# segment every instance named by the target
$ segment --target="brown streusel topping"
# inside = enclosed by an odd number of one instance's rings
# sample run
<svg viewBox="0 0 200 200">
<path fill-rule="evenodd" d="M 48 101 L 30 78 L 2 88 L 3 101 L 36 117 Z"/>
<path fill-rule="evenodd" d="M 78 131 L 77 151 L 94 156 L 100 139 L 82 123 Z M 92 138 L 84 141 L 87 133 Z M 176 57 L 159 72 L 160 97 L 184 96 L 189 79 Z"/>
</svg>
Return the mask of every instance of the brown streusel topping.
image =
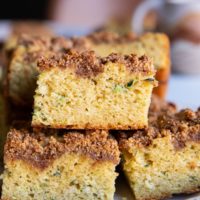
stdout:
<svg viewBox="0 0 200 200">
<path fill-rule="evenodd" d="M 115 163 L 115 164 L 119 163 L 119 153 L 118 146 L 116 140 L 110 138 L 108 132 L 99 130 L 93 131 L 88 131 L 76 132 L 78 131 L 63 132 L 62 136 L 57 131 L 57 134 L 52 134 L 52 131 L 50 129 L 51 135 L 49 132 L 45 133 L 41 131 L 31 133 L 27 130 L 20 130 L 12 129 L 8 134 L 4 152 L 4 160 L 14 160 L 19 159 L 29 163 L 32 165 L 42 169 L 49 166 L 53 161 L 61 156 L 65 153 L 75 153 L 75 154 L 88 156 L 93 159 L 97 161 L 110 161 Z"/>
<path fill-rule="evenodd" d="M 141 73 L 145 75 L 149 74 L 150 73 L 155 73 L 155 71 L 151 61 L 148 57 L 144 56 L 138 57 L 137 56 L 132 54 L 130 55 L 126 55 L 124 56 L 119 54 L 113 53 L 108 56 L 104 58 L 97 57 L 93 51 L 86 51 L 81 53 L 73 50 L 71 51 L 70 51 L 66 54 L 62 55 L 62 57 L 54 56 L 51 58 L 44 58 L 39 60 L 38 65 L 39 69 L 42 71 L 47 70 L 53 67 L 65 68 L 72 67 L 73 67 L 76 74 L 80 76 L 86 77 L 90 77 L 95 76 L 104 71 L 104 65 L 109 62 L 116 63 L 118 63 L 126 65 L 128 70 L 132 73 Z"/>
<path fill-rule="evenodd" d="M 46 51 L 59 52 L 66 52 L 73 47 L 73 43 L 71 39 L 69 39 L 62 37 L 48 37 L 50 36 L 45 37 L 39 36 L 21 35 L 18 40 L 18 45 L 16 46 L 22 46 L 26 48 L 29 53 L 31 52 L 40 51 L 41 53 Z"/>
<path fill-rule="evenodd" d="M 136 37 L 133 32 L 132 34 L 131 32 L 127 34 L 123 35 L 122 36 L 116 33 L 112 32 L 107 32 L 102 31 L 100 32 L 92 33 L 92 34 L 85 37 L 91 41 L 96 44 L 107 43 L 121 43 L 128 42 L 132 41 L 136 39 Z"/>
<path fill-rule="evenodd" d="M 148 119 L 150 124 L 152 124 L 156 123 L 156 118 L 157 120 L 158 116 L 165 114 L 165 115 L 168 114 L 166 115 L 175 114 L 177 112 L 177 108 L 175 104 L 171 102 L 168 102 L 159 98 L 159 97 L 154 94 L 153 93 L 151 100 L 151 102 L 148 115 Z"/>
<path fill-rule="evenodd" d="M 171 114 L 164 113 L 157 117 L 156 121 L 150 124 L 148 129 L 144 130 L 132 131 L 122 133 L 121 132 L 119 141 L 121 150 L 122 149 L 129 149 L 134 145 L 139 146 L 137 147 L 142 147 L 151 145 L 154 139 L 164 137 L 170 134 L 172 138 L 172 142 L 174 146 L 175 150 L 176 149 L 184 148 L 187 142 L 190 141 L 196 142 L 200 142 L 200 116 L 198 112 L 193 112 L 193 111 L 189 109 L 185 109 L 175 114 L 169 113 Z"/>
<path fill-rule="evenodd" d="M 73 43 L 73 48 L 80 52 L 82 52 L 88 50 L 92 50 L 94 47 L 94 45 L 109 44 L 114 44 L 112 45 L 118 44 L 131 42 L 135 40 L 136 38 L 136 36 L 132 33 L 127 34 L 122 36 L 116 33 L 110 32 L 98 32 L 82 37 L 75 37 L 71 38 L 71 40 Z"/>
<path fill-rule="evenodd" d="M 25 48 L 29 48 L 33 47 L 35 49 L 46 50 L 50 45 L 50 37 L 34 36 L 27 35 L 25 34 L 21 34 L 23 35 L 19 36 L 17 44 L 18 45 L 24 46 Z"/>
<path fill-rule="evenodd" d="M 73 44 L 71 40 L 61 37 L 41 37 L 36 36 L 22 35 L 23 36 L 19 37 L 18 42 L 17 49 L 22 47 L 26 49 L 26 53 L 22 52 L 22 56 L 20 51 L 17 50 L 14 55 L 15 57 L 18 54 L 20 54 L 21 58 L 22 59 L 24 63 L 29 63 L 27 64 L 33 63 L 33 62 L 37 64 L 37 60 L 42 57 L 50 57 L 54 55 L 55 53 L 59 56 L 64 53 L 65 53 L 70 49 L 71 49 Z"/>
</svg>

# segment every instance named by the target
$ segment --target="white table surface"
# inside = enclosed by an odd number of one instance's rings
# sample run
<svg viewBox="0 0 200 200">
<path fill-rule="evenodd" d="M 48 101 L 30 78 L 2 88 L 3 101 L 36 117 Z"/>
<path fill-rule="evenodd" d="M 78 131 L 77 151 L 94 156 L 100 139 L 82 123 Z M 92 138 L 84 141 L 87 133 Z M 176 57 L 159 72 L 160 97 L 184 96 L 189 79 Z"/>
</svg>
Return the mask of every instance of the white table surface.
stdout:
<svg viewBox="0 0 200 200">
<path fill-rule="evenodd" d="M 188 107 L 194 109 L 198 109 L 196 108 L 200 107 L 200 75 L 172 75 L 170 80 L 169 85 L 168 91 L 167 100 L 169 100 L 176 103 L 180 109 Z"/>
</svg>

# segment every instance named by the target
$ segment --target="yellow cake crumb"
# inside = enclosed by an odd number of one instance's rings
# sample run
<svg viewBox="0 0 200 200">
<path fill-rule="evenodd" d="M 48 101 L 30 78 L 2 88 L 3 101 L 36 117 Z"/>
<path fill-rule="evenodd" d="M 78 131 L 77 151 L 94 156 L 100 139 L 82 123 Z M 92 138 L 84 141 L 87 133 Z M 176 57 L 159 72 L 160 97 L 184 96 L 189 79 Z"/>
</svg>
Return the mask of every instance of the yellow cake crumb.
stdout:
<svg viewBox="0 0 200 200">
<path fill-rule="evenodd" d="M 109 136 L 108 132 L 104 131 L 85 131 L 79 132 L 75 131 L 69 132 L 70 131 L 57 132 L 50 130 L 43 131 L 43 130 L 32 131 L 27 129 L 18 130 L 14 129 L 8 133 L 7 141 L 5 147 L 4 156 L 5 168 L 3 177 L 2 200 L 45 200 L 66 199 L 70 200 L 79 199 L 85 199 L 92 200 L 96 199 L 103 200 L 112 200 L 115 192 L 115 180 L 117 176 L 115 169 L 116 166 L 119 162 L 119 152 L 117 142 Z"/>
<path fill-rule="evenodd" d="M 119 142 L 123 160 L 122 164 L 124 172 L 135 196 L 136 200 L 157 200 L 164 199 L 173 195 L 173 194 L 188 193 L 196 192 L 200 190 L 200 110 L 196 112 L 195 113 L 188 109 L 176 113 L 162 114 L 158 116 L 156 122 L 150 125 L 148 129 L 139 131 L 133 131 L 122 133 Z"/>
<path fill-rule="evenodd" d="M 108 57 L 102 58 L 97 57 L 94 52 L 87 52 L 79 53 L 74 51 L 63 56 L 62 59 L 54 57 L 51 59 L 42 59 L 39 63 L 40 73 L 34 101 L 34 112 L 32 121 L 32 125 L 36 127 L 41 127 L 46 126 L 54 128 L 83 129 L 121 129 L 125 130 L 130 129 L 143 128 L 148 125 L 148 112 L 152 90 L 156 83 L 154 76 L 155 72 L 152 63 L 146 56 L 138 57 L 135 55 L 123 56 L 116 54 L 112 54 Z"/>
</svg>

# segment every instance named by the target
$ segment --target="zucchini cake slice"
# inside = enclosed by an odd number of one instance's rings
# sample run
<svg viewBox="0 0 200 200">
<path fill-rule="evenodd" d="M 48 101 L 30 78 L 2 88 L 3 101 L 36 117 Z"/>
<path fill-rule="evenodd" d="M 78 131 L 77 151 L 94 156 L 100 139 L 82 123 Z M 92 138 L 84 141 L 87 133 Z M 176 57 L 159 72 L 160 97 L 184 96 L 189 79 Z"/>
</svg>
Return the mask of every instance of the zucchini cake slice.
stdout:
<svg viewBox="0 0 200 200">
<path fill-rule="evenodd" d="M 34 90 L 35 92 L 36 85 L 37 75 L 38 77 L 37 61 L 40 57 L 45 56 L 47 57 L 52 56 L 53 52 L 60 53 L 67 51 L 68 48 L 71 48 L 71 44 L 70 40 L 65 39 L 61 37 L 51 37 L 47 36 L 47 37 L 38 36 L 22 35 L 18 40 L 17 44 L 13 52 L 10 60 L 8 65 L 7 74 L 7 95 L 13 104 L 15 105 L 31 107 L 32 109 Z"/>
<path fill-rule="evenodd" d="M 36 93 L 34 99 L 34 112 L 32 120 L 32 125 L 36 127 L 66 128 L 69 129 L 124 129 L 122 130 L 144 128 L 148 123 L 148 112 L 152 90 L 156 83 L 154 78 L 155 70 L 150 60 L 145 56 L 138 57 L 135 55 L 124 56 L 116 54 L 112 54 L 104 58 L 97 57 L 94 52 L 88 51 L 81 53 L 74 51 L 70 51 L 69 53 L 62 56 L 62 58 L 54 56 L 50 59 L 41 59 L 38 65 L 40 69 L 40 74 L 38 79 Z"/>
<path fill-rule="evenodd" d="M 160 33 L 146 33 L 142 35 L 137 36 L 132 33 L 125 35 L 120 36 L 116 33 L 106 32 L 98 32 L 90 35 L 84 38 L 77 38 L 74 43 L 74 47 L 81 49 L 87 48 L 95 51 L 97 55 L 102 56 L 106 56 L 112 53 L 118 53 L 126 55 L 132 54 L 136 54 L 140 56 L 144 54 L 153 59 L 153 63 L 157 71 L 156 75 L 156 79 L 160 82 L 158 87 L 154 88 L 154 93 L 163 98 L 165 97 L 169 78 L 170 72 L 170 43 L 168 38 L 166 34 Z"/>
<path fill-rule="evenodd" d="M 165 114 L 158 116 L 157 120 L 153 127 L 151 124 L 147 130 L 131 131 L 128 133 L 121 133 L 119 141 L 119 146 L 122 153 L 123 160 L 122 164 L 124 172 L 132 189 L 135 196 L 136 200 L 152 200 L 150 199 L 158 200 L 167 198 L 174 194 L 195 192 L 200 190 L 200 110 L 194 112 L 188 109 L 186 109 L 174 114 Z"/>
<path fill-rule="evenodd" d="M 8 133 L 7 141 L 5 146 L 4 155 L 5 168 L 3 176 L 2 200 L 42 200 L 46 199 L 50 200 L 57 199 L 61 200 L 62 199 L 72 200 L 77 199 L 85 199 L 92 200 L 96 199 L 107 200 L 112 200 L 115 192 L 115 181 L 117 174 L 114 169 L 119 162 L 119 153 L 117 141 L 110 137 L 107 131 L 102 131 L 98 130 L 94 131 L 71 132 L 67 131 L 54 133 L 50 130 L 45 132 L 41 130 L 30 131 L 29 128 L 21 130 L 13 129 Z"/>
</svg>

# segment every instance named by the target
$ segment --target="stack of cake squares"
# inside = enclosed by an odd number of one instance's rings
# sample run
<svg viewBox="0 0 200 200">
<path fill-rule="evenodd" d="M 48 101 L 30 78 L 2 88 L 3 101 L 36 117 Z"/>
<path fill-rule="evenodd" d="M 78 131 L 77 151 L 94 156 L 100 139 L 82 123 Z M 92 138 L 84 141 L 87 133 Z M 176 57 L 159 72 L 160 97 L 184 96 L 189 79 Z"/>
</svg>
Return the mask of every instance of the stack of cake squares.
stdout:
<svg viewBox="0 0 200 200">
<path fill-rule="evenodd" d="M 114 198 L 115 182 L 117 176 L 116 167 L 120 163 L 135 197 L 138 200 L 162 199 L 178 193 L 199 191 L 200 185 L 200 111 L 194 112 L 188 109 L 177 112 L 175 105 L 161 100 L 165 96 L 170 69 L 169 46 L 168 38 L 164 34 L 154 33 L 148 33 L 141 36 L 136 36 L 132 34 L 122 36 L 112 33 L 95 33 L 88 36 L 77 38 L 45 37 L 21 36 L 12 52 L 7 72 L 6 87 L 7 97 L 17 113 L 26 108 L 28 112 L 32 108 L 32 121 L 25 120 L 16 123 L 7 135 L 7 139 L 4 150 L 4 166 L 2 194 L 2 200 L 75 200 L 82 199 L 93 200 L 97 199 L 110 200 Z M 152 96 L 152 92 L 159 96 Z"/>
</svg>

